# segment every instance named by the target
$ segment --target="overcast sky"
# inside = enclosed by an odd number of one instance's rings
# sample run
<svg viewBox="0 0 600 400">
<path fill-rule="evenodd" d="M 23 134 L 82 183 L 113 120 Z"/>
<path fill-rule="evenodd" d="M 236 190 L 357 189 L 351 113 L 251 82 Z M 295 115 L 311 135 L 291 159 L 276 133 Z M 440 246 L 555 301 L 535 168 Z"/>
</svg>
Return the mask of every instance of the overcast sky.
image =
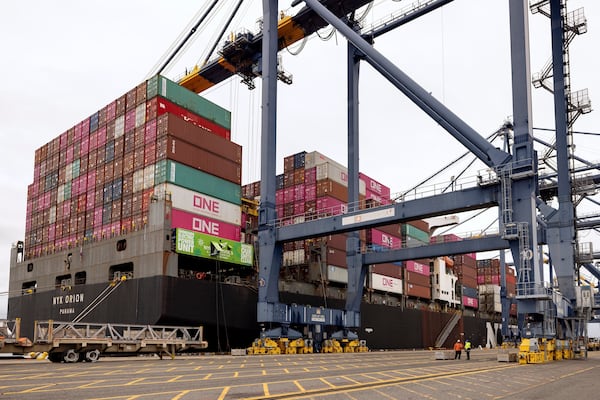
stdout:
<svg viewBox="0 0 600 400">
<path fill-rule="evenodd" d="M 13 243 L 24 238 L 27 185 L 33 182 L 34 151 L 141 82 L 198 11 L 198 2 L 188 1 L 150 2 L 139 0 L 3 2 L 0 8 L 0 74 L 2 81 L 0 92 L 0 189 L 4 195 L 0 212 L 0 316 L 5 310 L 10 248 Z M 378 39 L 375 47 L 483 136 L 491 135 L 512 113 L 510 72 L 508 0 L 457 0 L 447 6 Z M 367 65 L 361 65 L 360 106 L 360 169 L 397 192 L 408 189 L 466 150 Z M 282 51 L 284 68 L 294 76 L 292 86 L 279 85 L 278 118 L 278 173 L 282 170 L 282 157 L 304 150 L 318 150 L 346 165 L 346 42 L 338 33 L 327 42 L 314 37 L 308 41 L 300 54 L 293 56 L 298 47 Z M 234 78 L 203 94 L 233 112 L 232 140 L 244 146 L 243 183 L 259 180 L 260 82 L 252 92 Z M 597 53 L 600 36 L 600 4 L 596 1 L 569 0 L 569 10 L 584 6 L 588 22 L 588 33 L 576 38 L 571 47 L 572 89 L 589 88 L 591 100 L 600 99 L 600 58 Z M 530 15 L 532 72 L 540 70 L 550 56 L 549 19 L 537 14 Z M 220 20 L 216 18 L 200 38 L 165 75 L 173 80 L 202 59 Z M 552 96 L 545 91 L 534 89 L 533 126 L 553 129 Z M 592 161 L 600 161 L 600 138 L 588 135 L 576 135 L 577 155 Z M 367 26 L 389 13 L 409 6 L 413 2 L 404 0 L 399 2 L 379 1 L 363 22 Z M 243 26 L 253 31 L 261 14 L 261 1 L 248 1 L 243 9 Z M 574 127 L 579 131 L 600 132 L 600 115 L 597 111 L 580 118 Z M 583 241 L 594 241 L 597 252 L 600 246 L 597 235 L 591 235 Z M 280 9 L 289 8 L 290 1 L 282 1 Z M 552 142 L 551 134 L 545 132 L 541 137 Z M 479 223 L 485 227 L 490 220 Z"/>
</svg>

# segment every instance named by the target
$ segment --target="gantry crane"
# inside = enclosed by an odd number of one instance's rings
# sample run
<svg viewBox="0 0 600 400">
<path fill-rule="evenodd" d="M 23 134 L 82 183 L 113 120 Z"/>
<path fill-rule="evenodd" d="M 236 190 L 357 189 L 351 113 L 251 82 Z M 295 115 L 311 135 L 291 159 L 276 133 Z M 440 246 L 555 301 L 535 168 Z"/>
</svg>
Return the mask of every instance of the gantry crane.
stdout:
<svg viewBox="0 0 600 400">
<path fill-rule="evenodd" d="M 282 324 L 270 334 L 288 336 L 292 324 L 312 326 L 317 337 L 323 325 L 342 327 L 344 335 L 360 325 L 360 304 L 367 265 L 387 262 L 510 248 L 517 271 L 517 291 L 520 336 L 536 338 L 552 338 L 558 335 L 578 337 L 585 322 L 577 303 L 580 296 L 575 285 L 575 228 L 569 165 L 568 144 L 563 141 L 567 128 L 564 85 L 564 54 L 561 48 L 563 30 L 552 30 L 553 50 L 552 68 L 555 92 L 558 209 L 551 208 L 540 197 L 536 154 L 531 123 L 531 79 L 529 75 L 528 6 L 525 0 L 509 0 L 512 70 L 514 143 L 511 152 L 498 149 L 427 92 L 372 46 L 373 38 L 452 1 L 448 0 L 429 1 L 413 13 L 399 18 L 365 35 L 353 19 L 354 12 L 369 2 L 361 0 L 304 0 L 305 6 L 294 16 L 280 17 L 277 0 L 263 0 L 262 32 L 258 34 L 243 33 L 229 40 L 221 50 L 219 58 L 193 70 L 178 82 L 197 94 L 238 73 L 251 88 L 253 78 L 262 77 L 261 199 L 258 240 L 260 249 L 258 322 Z M 277 79 L 285 79 L 278 67 L 277 53 L 281 49 L 306 37 L 326 25 L 331 25 L 348 40 L 348 134 L 349 208 L 346 214 L 285 226 L 279 224 L 275 209 L 275 159 Z M 351 206 L 358 203 L 358 81 L 360 61 L 366 61 L 486 165 L 490 168 L 490 178 L 480 181 L 478 186 L 409 201 L 399 200 L 393 204 L 367 210 Z M 346 307 L 343 311 L 279 303 L 278 282 L 283 242 L 345 232 L 350 233 L 347 243 L 348 287 Z M 483 208 L 499 207 L 500 234 L 481 238 L 373 253 L 359 253 L 358 230 L 366 228 Z M 560 289 L 559 298 L 544 283 L 539 244 L 548 244 Z M 561 13 L 564 0 L 549 0 L 549 14 L 553 25 L 564 23 Z M 540 212 L 545 223 L 538 224 L 536 209 Z M 562 322 L 557 331 L 557 315 Z"/>
</svg>

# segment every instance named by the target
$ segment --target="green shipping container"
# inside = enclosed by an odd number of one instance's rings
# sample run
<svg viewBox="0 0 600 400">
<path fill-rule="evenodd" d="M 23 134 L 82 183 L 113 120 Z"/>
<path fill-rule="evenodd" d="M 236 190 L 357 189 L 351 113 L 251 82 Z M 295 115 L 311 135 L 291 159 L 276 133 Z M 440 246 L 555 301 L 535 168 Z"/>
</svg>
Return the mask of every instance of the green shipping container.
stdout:
<svg viewBox="0 0 600 400">
<path fill-rule="evenodd" d="M 410 225 L 406 224 L 402 224 L 402 235 L 407 236 L 425 243 L 429 243 L 430 239 L 428 233 L 421 230 Z"/>
<path fill-rule="evenodd" d="M 248 266 L 253 266 L 253 249 L 252 245 L 247 244 L 183 229 L 177 227 L 176 232 L 176 252 L 199 257 L 213 259 L 226 262 Z"/>
<path fill-rule="evenodd" d="M 241 204 L 241 186 L 179 163 L 169 160 L 161 160 L 155 164 L 155 185 L 167 182 L 195 191 L 227 201 L 234 204 Z"/>
<path fill-rule="evenodd" d="M 231 129 L 231 113 L 225 109 L 215 104 L 193 92 L 162 76 L 157 75 L 147 80 L 147 100 L 159 95 L 186 109 L 218 124 L 229 130 Z"/>
</svg>

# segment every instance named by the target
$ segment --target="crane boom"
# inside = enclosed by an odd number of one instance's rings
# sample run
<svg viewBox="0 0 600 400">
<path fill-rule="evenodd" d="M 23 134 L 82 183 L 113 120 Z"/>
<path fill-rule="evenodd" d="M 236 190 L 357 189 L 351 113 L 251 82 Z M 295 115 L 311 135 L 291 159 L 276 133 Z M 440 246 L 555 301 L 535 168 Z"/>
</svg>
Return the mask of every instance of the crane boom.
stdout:
<svg viewBox="0 0 600 400">
<path fill-rule="evenodd" d="M 220 57 L 209 62 L 202 66 L 196 66 L 184 77 L 177 82 L 182 86 L 196 93 L 200 93 L 236 74 L 241 75 L 247 82 L 260 75 L 258 71 L 262 48 L 262 31 L 254 35 L 246 31 L 227 41 L 220 51 Z M 278 45 L 279 51 L 311 35 L 328 24 L 311 9 L 305 6 L 295 16 L 285 16 L 278 21 Z M 321 3 L 339 17 L 349 14 L 372 1 L 373 0 L 325 0 Z"/>
</svg>

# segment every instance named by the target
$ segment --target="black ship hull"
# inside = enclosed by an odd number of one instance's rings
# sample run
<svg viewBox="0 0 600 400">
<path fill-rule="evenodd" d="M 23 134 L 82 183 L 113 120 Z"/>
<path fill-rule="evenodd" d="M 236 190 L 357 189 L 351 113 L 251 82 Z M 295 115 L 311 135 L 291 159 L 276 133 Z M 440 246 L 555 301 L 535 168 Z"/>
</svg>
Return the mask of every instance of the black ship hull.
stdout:
<svg viewBox="0 0 600 400">
<path fill-rule="evenodd" d="M 58 289 L 10 298 L 8 315 L 9 319 L 20 317 L 22 321 L 22 336 L 32 337 L 35 320 L 71 321 L 85 313 L 81 322 L 132 324 L 203 326 L 205 339 L 209 342 L 209 351 L 227 351 L 233 348 L 246 348 L 260 335 L 260 330 L 269 328 L 256 322 L 257 289 L 240 284 L 220 283 L 204 280 L 192 280 L 163 276 L 127 280 L 119 285 L 95 307 L 90 310 L 90 304 L 110 290 L 103 284 L 78 285 L 66 290 Z M 361 307 L 361 326 L 357 331 L 361 339 L 366 339 L 370 349 L 405 349 L 433 347 L 437 337 L 451 317 L 451 313 L 377 304 L 363 303 Z M 486 344 L 486 321 L 480 318 L 464 316 L 449 336 L 447 346 L 464 332 L 475 344 Z M 281 292 L 281 301 L 285 303 L 308 304 L 315 306 L 324 306 L 324 300 L 320 297 L 286 292 Z M 344 308 L 343 300 L 327 298 L 327 307 Z"/>
</svg>

